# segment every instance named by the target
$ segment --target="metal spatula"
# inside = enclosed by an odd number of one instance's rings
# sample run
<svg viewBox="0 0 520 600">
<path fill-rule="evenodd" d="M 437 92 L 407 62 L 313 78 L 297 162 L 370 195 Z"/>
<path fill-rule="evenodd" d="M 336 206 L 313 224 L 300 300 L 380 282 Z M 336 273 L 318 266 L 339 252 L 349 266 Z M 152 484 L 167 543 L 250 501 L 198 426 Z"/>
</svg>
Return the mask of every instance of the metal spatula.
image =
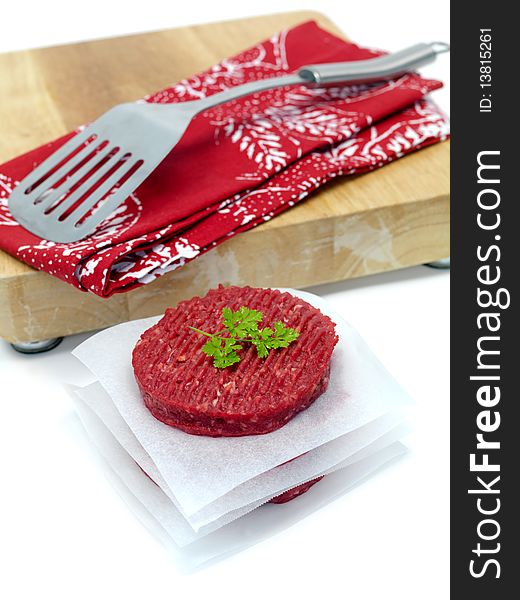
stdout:
<svg viewBox="0 0 520 600">
<path fill-rule="evenodd" d="M 111 109 L 72 138 L 25 177 L 9 196 L 9 209 L 15 219 L 28 230 L 42 238 L 57 242 L 73 242 L 91 234 L 153 171 L 180 140 L 194 116 L 209 108 L 252 93 L 283 86 L 307 84 L 320 86 L 380 81 L 396 77 L 433 61 L 438 54 L 450 48 L 445 44 L 436 42 L 431 44 L 418 44 L 396 53 L 368 60 L 305 66 L 294 74 L 247 83 L 199 100 L 173 104 L 133 103 L 121 104 Z"/>
</svg>

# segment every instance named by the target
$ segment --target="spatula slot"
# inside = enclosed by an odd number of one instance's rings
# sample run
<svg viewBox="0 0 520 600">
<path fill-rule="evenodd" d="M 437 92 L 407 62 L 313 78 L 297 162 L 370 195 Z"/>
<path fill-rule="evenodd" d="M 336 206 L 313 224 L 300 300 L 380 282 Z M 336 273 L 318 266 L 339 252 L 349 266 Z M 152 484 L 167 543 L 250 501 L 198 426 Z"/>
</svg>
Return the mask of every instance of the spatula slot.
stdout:
<svg viewBox="0 0 520 600">
<path fill-rule="evenodd" d="M 76 136 L 67 142 L 61 149 L 66 150 L 68 145 L 70 150 L 60 161 L 56 163 L 49 169 L 44 172 L 36 181 L 32 183 L 23 191 L 27 195 L 31 194 L 40 187 L 54 175 L 59 172 L 69 173 L 75 167 L 79 165 L 95 153 L 96 147 L 92 145 L 98 138 L 97 133 L 89 136 L 86 140 L 80 143 Z M 43 192 L 32 202 L 37 204 L 43 193 Z M 45 167 L 46 160 L 39 167 Z M 69 165 L 69 170 L 62 168 Z M 48 191 L 49 186 L 43 191 Z"/>
<path fill-rule="evenodd" d="M 43 211 L 45 215 L 50 214 L 62 206 L 66 198 L 77 190 L 83 189 L 85 184 L 93 179 L 89 186 L 90 187 L 98 180 L 102 177 L 104 171 L 103 167 L 120 151 L 119 147 L 110 147 L 108 141 L 102 144 L 90 158 L 69 174 L 60 182 L 52 190 L 53 197 L 48 199 Z"/>
<path fill-rule="evenodd" d="M 74 227 L 81 227 L 89 218 L 93 216 L 105 206 L 141 166 L 144 161 L 140 160 L 133 162 L 131 160 L 132 154 L 126 154 L 118 164 L 107 173 L 100 185 L 95 186 L 87 191 L 85 196 L 89 198 L 88 205 L 88 209 L 82 213 L 80 210 L 83 201 L 78 202 L 74 210 L 67 213 L 66 218 L 70 218 L 75 220 Z M 120 170 L 124 164 L 125 168 Z"/>
<path fill-rule="evenodd" d="M 127 159 L 126 154 L 122 154 L 120 148 L 107 149 L 102 158 L 97 164 L 86 166 L 84 171 L 73 186 L 65 193 L 63 199 L 51 214 L 57 221 L 64 221 L 84 202 L 86 198 L 102 184 L 104 180 L 121 167 Z M 90 198 L 86 204 L 85 210 L 92 206 L 92 201 Z"/>
</svg>

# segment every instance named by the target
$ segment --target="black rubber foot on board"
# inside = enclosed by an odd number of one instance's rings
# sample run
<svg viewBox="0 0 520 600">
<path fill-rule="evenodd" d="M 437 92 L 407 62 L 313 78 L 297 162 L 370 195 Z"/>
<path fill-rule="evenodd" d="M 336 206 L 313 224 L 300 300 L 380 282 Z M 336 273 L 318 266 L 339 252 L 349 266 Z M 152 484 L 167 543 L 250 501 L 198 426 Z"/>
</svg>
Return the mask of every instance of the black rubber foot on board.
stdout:
<svg viewBox="0 0 520 600">
<path fill-rule="evenodd" d="M 32 342 L 18 343 L 12 343 L 11 346 L 18 352 L 25 354 L 33 354 L 45 352 L 49 351 L 53 349 L 59 345 L 62 341 L 63 337 L 54 338 Z"/>
</svg>

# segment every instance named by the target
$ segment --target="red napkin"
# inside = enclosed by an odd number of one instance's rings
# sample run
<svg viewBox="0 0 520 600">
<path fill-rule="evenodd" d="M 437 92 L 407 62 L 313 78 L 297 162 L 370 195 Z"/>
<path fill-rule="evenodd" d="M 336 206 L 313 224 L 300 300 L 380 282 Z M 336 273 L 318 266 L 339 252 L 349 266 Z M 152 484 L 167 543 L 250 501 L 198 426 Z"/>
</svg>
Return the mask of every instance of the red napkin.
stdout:
<svg viewBox="0 0 520 600">
<path fill-rule="evenodd" d="M 81 289 L 103 296 L 132 289 L 179 267 L 229 238 L 273 217 L 307 197 L 312 192 L 334 177 L 364 172 L 383 165 L 407 153 L 448 137 L 448 125 L 444 116 L 423 96 L 443 84 L 409 73 L 391 82 L 328 88 L 289 87 L 259 93 L 207 111 L 195 118 L 182 140 L 157 169 L 93 235 L 75 243 L 62 244 L 40 239 L 17 224 L 8 211 L 7 199 L 12 188 L 37 165 L 77 132 L 72 133 L 0 165 L 0 248 L 37 269 L 43 270 Z M 305 64 L 366 59 L 380 54 L 339 39 L 310 21 L 277 35 L 189 79 L 183 80 L 144 99 L 151 102 L 176 103 L 204 97 L 245 82 L 293 72 Z"/>
</svg>

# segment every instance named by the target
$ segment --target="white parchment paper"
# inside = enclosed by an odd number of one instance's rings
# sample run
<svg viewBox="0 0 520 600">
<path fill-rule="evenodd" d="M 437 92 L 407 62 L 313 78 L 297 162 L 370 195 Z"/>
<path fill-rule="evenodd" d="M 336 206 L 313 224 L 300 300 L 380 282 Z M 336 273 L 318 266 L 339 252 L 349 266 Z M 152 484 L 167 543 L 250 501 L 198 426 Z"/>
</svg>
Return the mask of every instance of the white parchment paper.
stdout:
<svg viewBox="0 0 520 600">
<path fill-rule="evenodd" d="M 337 466 L 339 463 L 346 464 L 346 459 L 351 458 L 351 462 L 361 459 L 358 452 L 377 440 L 386 445 L 402 437 L 407 431 L 401 412 L 389 413 L 354 431 L 316 448 L 286 464 L 263 473 L 243 483 L 191 516 L 186 515 L 155 465 L 117 410 L 104 388 L 97 382 L 83 388 L 77 388 L 72 390 L 100 419 L 125 450 L 167 495 L 196 532 L 212 523 L 224 521 L 220 518 L 226 515 L 226 522 L 245 514 L 254 503 L 260 504 L 264 501 Z"/>
<path fill-rule="evenodd" d="M 285 505 L 252 506 L 242 518 L 195 533 L 165 493 L 145 475 L 133 459 L 124 449 L 97 416 L 78 395 L 76 409 L 88 434 L 105 459 L 127 488 L 143 506 L 157 521 L 174 543 L 177 549 L 183 548 L 182 557 L 192 566 L 256 543 L 293 523 L 342 493 L 386 462 L 400 455 L 406 450 L 400 442 L 389 443 L 381 439 L 359 453 L 359 459 L 351 463 L 340 464 L 307 493 Z M 129 501 L 132 508 L 136 509 L 135 503 Z M 288 511 L 286 506 L 292 506 L 293 510 Z M 143 519 L 149 522 L 149 514 Z M 141 513 L 141 508 L 137 506 L 137 512 Z M 302 502 L 306 496 L 310 498 Z"/>
<path fill-rule="evenodd" d="M 389 413 L 397 411 L 410 402 L 409 396 L 379 362 L 356 331 L 339 316 L 324 299 L 306 292 L 287 290 L 311 303 L 335 321 L 340 340 L 333 354 L 329 387 L 309 408 L 298 415 L 281 429 L 265 435 L 234 438 L 213 438 L 191 435 L 161 423 L 151 415 L 142 400 L 134 378 L 131 363 L 131 352 L 141 333 L 157 321 L 158 317 L 125 323 L 100 332 L 77 347 L 73 352 L 91 371 L 108 393 L 116 408 L 160 473 L 165 487 L 170 491 L 184 514 L 191 517 L 238 486 L 302 454 L 356 430 Z"/>
</svg>

